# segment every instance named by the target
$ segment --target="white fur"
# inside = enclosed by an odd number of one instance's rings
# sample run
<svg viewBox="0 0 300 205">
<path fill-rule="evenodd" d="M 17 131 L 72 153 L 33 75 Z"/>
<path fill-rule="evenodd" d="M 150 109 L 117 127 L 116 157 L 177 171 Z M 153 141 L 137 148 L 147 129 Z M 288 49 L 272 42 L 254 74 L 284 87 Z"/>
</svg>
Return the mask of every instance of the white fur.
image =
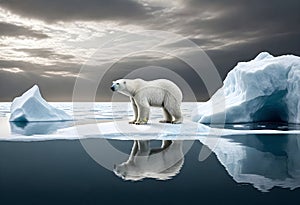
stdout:
<svg viewBox="0 0 300 205">
<path fill-rule="evenodd" d="M 176 123 L 181 123 L 183 120 L 180 107 L 182 99 L 182 93 L 178 86 L 172 82 L 168 80 L 164 79 L 159 79 L 151 81 L 145 81 L 141 79 L 120 79 L 113 82 L 112 89 L 115 91 L 123 94 L 130 97 L 132 104 L 135 116 L 134 120 L 129 123 L 142 124 L 146 124 L 149 118 L 150 106 L 158 107 L 162 107 L 165 115 L 165 120 L 159 122 Z"/>
<path fill-rule="evenodd" d="M 166 180 L 178 174 L 183 164 L 184 160 L 184 156 L 182 150 L 182 141 L 163 141 L 161 148 L 153 149 L 150 148 L 150 140 L 143 141 L 139 140 L 134 142 L 131 153 L 129 159 L 121 164 L 114 167 L 114 173 L 118 176 L 126 180 L 132 180 L 134 181 L 141 180 L 144 178 L 152 178 L 160 180 Z"/>
</svg>

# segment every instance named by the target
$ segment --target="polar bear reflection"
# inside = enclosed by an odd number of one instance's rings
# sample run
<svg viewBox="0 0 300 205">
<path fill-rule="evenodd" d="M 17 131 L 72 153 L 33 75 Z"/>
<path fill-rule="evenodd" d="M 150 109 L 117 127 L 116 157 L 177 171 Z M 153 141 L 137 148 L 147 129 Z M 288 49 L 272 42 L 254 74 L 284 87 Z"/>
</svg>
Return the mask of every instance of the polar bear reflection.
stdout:
<svg viewBox="0 0 300 205">
<path fill-rule="evenodd" d="M 184 156 L 182 150 L 182 141 L 174 141 L 168 140 L 162 141 L 162 144 L 160 148 L 156 148 L 154 149 L 150 147 L 150 140 L 136 140 L 133 145 L 129 159 L 119 165 L 114 165 L 114 173 L 125 180 L 130 180 L 134 181 L 141 180 L 145 178 L 152 178 L 160 180 L 166 180 L 178 174 L 184 162 Z"/>
</svg>

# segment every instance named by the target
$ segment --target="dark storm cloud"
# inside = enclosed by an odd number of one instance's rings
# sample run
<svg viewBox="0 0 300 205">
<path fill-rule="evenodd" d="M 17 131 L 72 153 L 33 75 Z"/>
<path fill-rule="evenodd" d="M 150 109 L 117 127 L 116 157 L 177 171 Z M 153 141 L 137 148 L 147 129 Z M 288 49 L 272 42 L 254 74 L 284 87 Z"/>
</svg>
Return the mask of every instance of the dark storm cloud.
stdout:
<svg viewBox="0 0 300 205">
<path fill-rule="evenodd" d="M 219 0 L 214 1 L 208 0 L 190 0 L 184 1 L 182 0 L 183 8 L 169 12 L 164 10 L 156 13 L 155 17 L 143 21 L 137 22 L 143 25 L 148 29 L 167 30 L 172 31 L 187 36 L 202 48 L 209 52 L 210 56 L 219 68 L 223 68 L 225 73 L 240 60 L 246 60 L 262 51 L 269 51 L 275 54 L 281 54 L 288 53 L 300 55 L 300 38 L 300 29 L 299 25 L 300 19 L 300 2 L 297 0 L 280 1 L 282 0 L 265 1 L 255 0 L 251 1 L 231 0 L 227 1 Z M 128 20 L 128 24 L 132 23 Z"/>
<path fill-rule="evenodd" d="M 261 52 L 266 51 L 275 56 L 290 54 L 296 55 L 300 56 L 300 51 L 299 47 L 300 43 L 299 34 L 285 34 L 275 36 L 277 35 L 271 37 L 267 36 L 258 40 L 254 42 L 250 42 L 241 44 L 237 44 L 224 49 L 208 50 L 207 53 L 211 58 L 214 63 L 218 69 L 222 77 L 225 78 L 226 74 L 239 62 L 243 62 L 248 61 L 254 58 Z"/>
<path fill-rule="evenodd" d="M 298 26 L 300 21 L 300 1 L 294 0 L 280 1 L 282 0 L 264 1 L 257 0 L 249 1 L 232 0 L 226 1 L 196 0 L 186 1 L 184 9 L 174 14 L 172 18 L 178 18 L 174 22 L 180 25 L 180 31 L 185 35 L 201 35 L 206 37 L 193 38 L 193 41 L 204 48 L 207 46 L 211 47 L 206 50 L 218 68 L 222 76 L 225 77 L 228 71 L 234 67 L 240 61 L 246 61 L 251 59 L 263 51 L 267 51 L 275 55 L 291 54 L 300 55 L 300 27 Z M 224 45 L 219 45 L 222 40 Z M 173 23 L 171 26 L 175 26 Z"/>
<path fill-rule="evenodd" d="M 82 65 L 70 64 L 60 64 L 53 66 L 46 66 L 20 61 L 8 61 L 0 60 L 0 68 L 19 68 L 24 72 L 14 73 L 3 70 L 0 69 L 0 97 L 1 101 L 11 101 L 16 96 L 20 95 L 34 84 L 38 84 L 43 92 L 44 97 L 48 100 L 53 101 L 71 101 L 76 77 L 65 77 L 59 73 L 63 72 L 67 72 L 74 75 L 78 73 Z M 138 56 L 123 59 L 112 66 L 105 74 L 99 85 L 96 99 L 99 101 L 110 101 L 113 93 L 110 91 L 111 82 L 119 78 L 123 78 L 128 74 L 137 69 L 144 68 L 149 66 L 166 68 L 178 74 L 191 88 L 193 93 L 185 92 L 184 96 L 184 100 L 188 101 L 192 101 L 194 93 L 198 100 L 208 100 L 208 94 L 204 85 L 201 79 L 187 64 L 180 60 L 175 58 L 167 59 L 158 58 L 149 60 L 149 59 Z M 107 70 L 106 65 L 101 65 L 97 66 L 89 66 L 83 74 L 82 80 L 86 80 L 88 84 L 92 84 L 96 72 L 101 72 L 101 69 Z M 163 73 L 155 71 L 151 71 L 150 67 L 147 76 L 142 76 L 143 72 L 134 76 L 148 80 L 159 78 L 172 79 L 173 75 L 163 75 Z M 117 99 L 127 101 L 128 99 L 121 96 L 117 96 Z M 81 100 L 86 100 L 83 95 Z"/>
<path fill-rule="evenodd" d="M 29 0 L 25 1 L 13 0 L 1 0 L 1 6 L 23 16 L 40 19 L 47 21 L 59 21 L 82 20 L 113 20 L 117 19 L 122 20 L 131 19 L 135 20 L 142 19 L 149 17 L 148 12 L 150 8 L 146 8 L 140 3 L 136 1 L 130 0 L 84 0 L 51 0 L 53 1 L 45 0 Z"/>
<path fill-rule="evenodd" d="M 22 48 L 24 49 L 15 49 L 13 50 L 25 52 L 26 53 L 33 57 L 37 57 L 51 59 L 62 60 L 66 60 L 74 58 L 74 56 L 70 55 L 56 53 L 53 49 L 44 48 L 40 48 L 34 49 Z"/>
<path fill-rule="evenodd" d="M 27 69 L 30 70 L 35 70 L 35 67 L 39 67 L 38 66 L 28 62 L 23 61 L 11 60 L 0 60 L 0 68 L 12 68 L 16 67 L 21 69 L 24 70 L 24 69 L 27 70 Z"/>
<path fill-rule="evenodd" d="M 74 84 L 76 80 L 76 74 L 79 72 L 81 65 L 77 64 L 67 63 L 58 63 L 54 65 L 48 65 L 36 64 L 24 61 L 0 60 L 0 101 L 12 101 L 15 97 L 20 95 L 35 84 L 39 85 L 45 98 L 50 101 L 71 101 Z M 18 68 L 23 71 L 19 73 L 13 73 L 6 70 L 11 68 Z"/>
<path fill-rule="evenodd" d="M 2 101 L 11 102 L 15 97 L 19 96 L 35 84 L 39 85 L 43 96 L 44 96 L 47 101 L 62 101 L 66 100 L 70 101 L 75 81 L 74 78 L 46 78 L 36 73 L 30 72 L 32 73 L 19 73 L 1 72 L 0 70 L 0 94 L 1 92 L 0 99 Z"/>
<path fill-rule="evenodd" d="M 211 14 L 216 14 L 216 18 L 200 19 L 194 19 L 187 24 L 190 29 L 194 31 L 198 28 L 204 33 L 230 37 L 241 37 L 241 35 L 255 36 L 260 35 L 267 35 L 280 32 L 281 33 L 292 33 L 300 31 L 298 24 L 300 20 L 299 8 L 300 4 L 298 0 L 291 0 L 283 1 L 279 0 L 267 1 L 254 0 L 250 1 L 243 1 L 237 0 L 223 1 L 193 0 L 186 5 L 186 13 L 194 14 L 197 10 L 201 12 L 211 12 Z"/>
<path fill-rule="evenodd" d="M 187 36 L 206 51 L 218 69 L 223 80 L 227 73 L 240 61 L 247 61 L 254 58 L 259 52 L 267 51 L 274 55 L 293 54 L 300 55 L 300 29 L 299 25 L 300 19 L 300 0 L 276 0 L 268 1 L 254 0 L 250 1 L 240 0 L 181 0 L 183 7 L 179 9 L 164 9 L 151 7 L 147 8 L 137 1 L 129 0 L 91 0 L 87 1 L 73 0 L 56 0 L 52 1 L 40 0 L 19 1 L 15 0 L 0 0 L 0 6 L 24 17 L 35 18 L 49 22 L 82 20 L 89 21 L 114 20 L 128 25 L 137 24 L 147 29 L 154 29 L 172 31 Z M 81 65 L 58 63 L 52 66 L 41 65 L 20 61 L 10 61 L 0 60 L 0 68 L 19 68 L 25 72 L 19 73 L 12 73 L 0 70 L 0 98 L 12 100 L 16 91 L 20 94 L 34 83 L 38 83 L 44 91 L 45 96 L 52 100 L 70 100 L 75 79 L 59 76 L 46 78 L 41 75 L 46 71 L 69 72 L 75 75 L 79 70 Z M 117 64 L 100 86 L 103 90 L 102 96 L 98 96 L 98 100 L 108 99 L 112 93 L 108 88 L 112 80 L 123 77 L 132 69 L 151 65 L 172 68 L 189 81 L 199 100 L 207 99 L 204 87 L 192 72 L 185 72 L 189 68 L 181 62 L 173 59 L 167 63 L 164 59 L 144 57 L 128 59 L 124 62 Z M 43 34 L 24 27 L 0 22 L 0 36 L 17 36 L 24 35 L 39 38 L 48 37 Z M 62 55 L 46 48 L 42 49 L 18 49 L 32 56 L 46 58 L 69 59 L 73 56 Z M 168 46 L 181 47 L 180 42 Z M 98 69 L 92 69 L 88 75 L 92 75 Z"/>
<path fill-rule="evenodd" d="M 12 24 L 3 22 L 0 22 L 0 36 L 11 36 L 15 37 L 20 36 L 24 36 L 31 37 L 39 39 L 47 38 L 48 37 L 47 35 L 40 32 L 41 31 L 36 31 L 29 28 Z"/>
</svg>

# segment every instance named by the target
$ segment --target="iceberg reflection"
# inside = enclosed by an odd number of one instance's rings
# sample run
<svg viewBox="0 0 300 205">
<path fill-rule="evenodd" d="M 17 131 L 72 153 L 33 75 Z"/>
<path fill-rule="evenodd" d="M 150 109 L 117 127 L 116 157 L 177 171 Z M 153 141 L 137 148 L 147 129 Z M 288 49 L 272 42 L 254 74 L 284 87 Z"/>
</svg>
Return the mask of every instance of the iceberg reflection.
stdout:
<svg viewBox="0 0 300 205">
<path fill-rule="evenodd" d="M 161 147 L 157 148 L 151 148 L 149 140 L 135 140 L 128 160 L 118 165 L 114 165 L 114 173 L 125 180 L 129 180 L 136 181 L 141 180 L 145 178 L 152 178 L 160 180 L 166 180 L 171 178 L 178 174 L 184 162 L 184 156 L 182 148 L 183 141 L 173 140 L 166 140 L 162 141 Z"/>
<path fill-rule="evenodd" d="M 200 142 L 208 146 L 216 155 L 221 164 L 224 166 L 230 176 L 238 183 L 249 183 L 259 190 L 264 192 L 268 191 L 274 187 L 278 187 L 294 189 L 300 187 L 300 135 L 245 135 L 241 136 L 231 136 L 220 138 L 218 145 L 214 147 L 212 146 L 204 140 L 200 139 Z"/>
</svg>

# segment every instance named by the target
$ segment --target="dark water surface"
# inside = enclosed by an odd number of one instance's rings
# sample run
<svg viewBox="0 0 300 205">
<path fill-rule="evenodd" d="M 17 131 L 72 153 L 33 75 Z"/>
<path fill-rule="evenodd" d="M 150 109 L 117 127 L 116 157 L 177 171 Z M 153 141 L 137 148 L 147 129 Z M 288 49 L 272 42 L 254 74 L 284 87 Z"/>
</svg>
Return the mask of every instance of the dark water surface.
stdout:
<svg viewBox="0 0 300 205">
<path fill-rule="evenodd" d="M 198 161 L 199 152 L 204 145 L 198 141 L 194 143 L 189 151 L 185 154 L 183 163 L 173 178 L 166 180 L 144 179 L 140 181 L 126 181 L 111 171 L 104 168 L 94 161 L 86 152 L 78 140 L 69 141 L 63 140 L 36 142 L 0 142 L 0 204 L 96 204 L 219 204 L 299 204 L 300 189 L 290 190 L 291 186 L 296 187 L 300 182 L 297 177 L 300 173 L 300 153 L 299 148 L 300 136 L 294 135 L 290 136 L 286 135 L 269 136 L 245 135 L 241 136 L 227 137 L 220 141 L 217 149 L 204 161 Z M 129 153 L 133 145 L 133 141 L 118 141 L 110 140 L 112 145 L 122 151 Z M 278 184 L 273 188 L 269 188 L 259 182 L 267 180 L 267 184 Z M 248 181 L 243 183 L 235 180 Z M 154 145 L 159 143 L 154 141 Z"/>
</svg>

